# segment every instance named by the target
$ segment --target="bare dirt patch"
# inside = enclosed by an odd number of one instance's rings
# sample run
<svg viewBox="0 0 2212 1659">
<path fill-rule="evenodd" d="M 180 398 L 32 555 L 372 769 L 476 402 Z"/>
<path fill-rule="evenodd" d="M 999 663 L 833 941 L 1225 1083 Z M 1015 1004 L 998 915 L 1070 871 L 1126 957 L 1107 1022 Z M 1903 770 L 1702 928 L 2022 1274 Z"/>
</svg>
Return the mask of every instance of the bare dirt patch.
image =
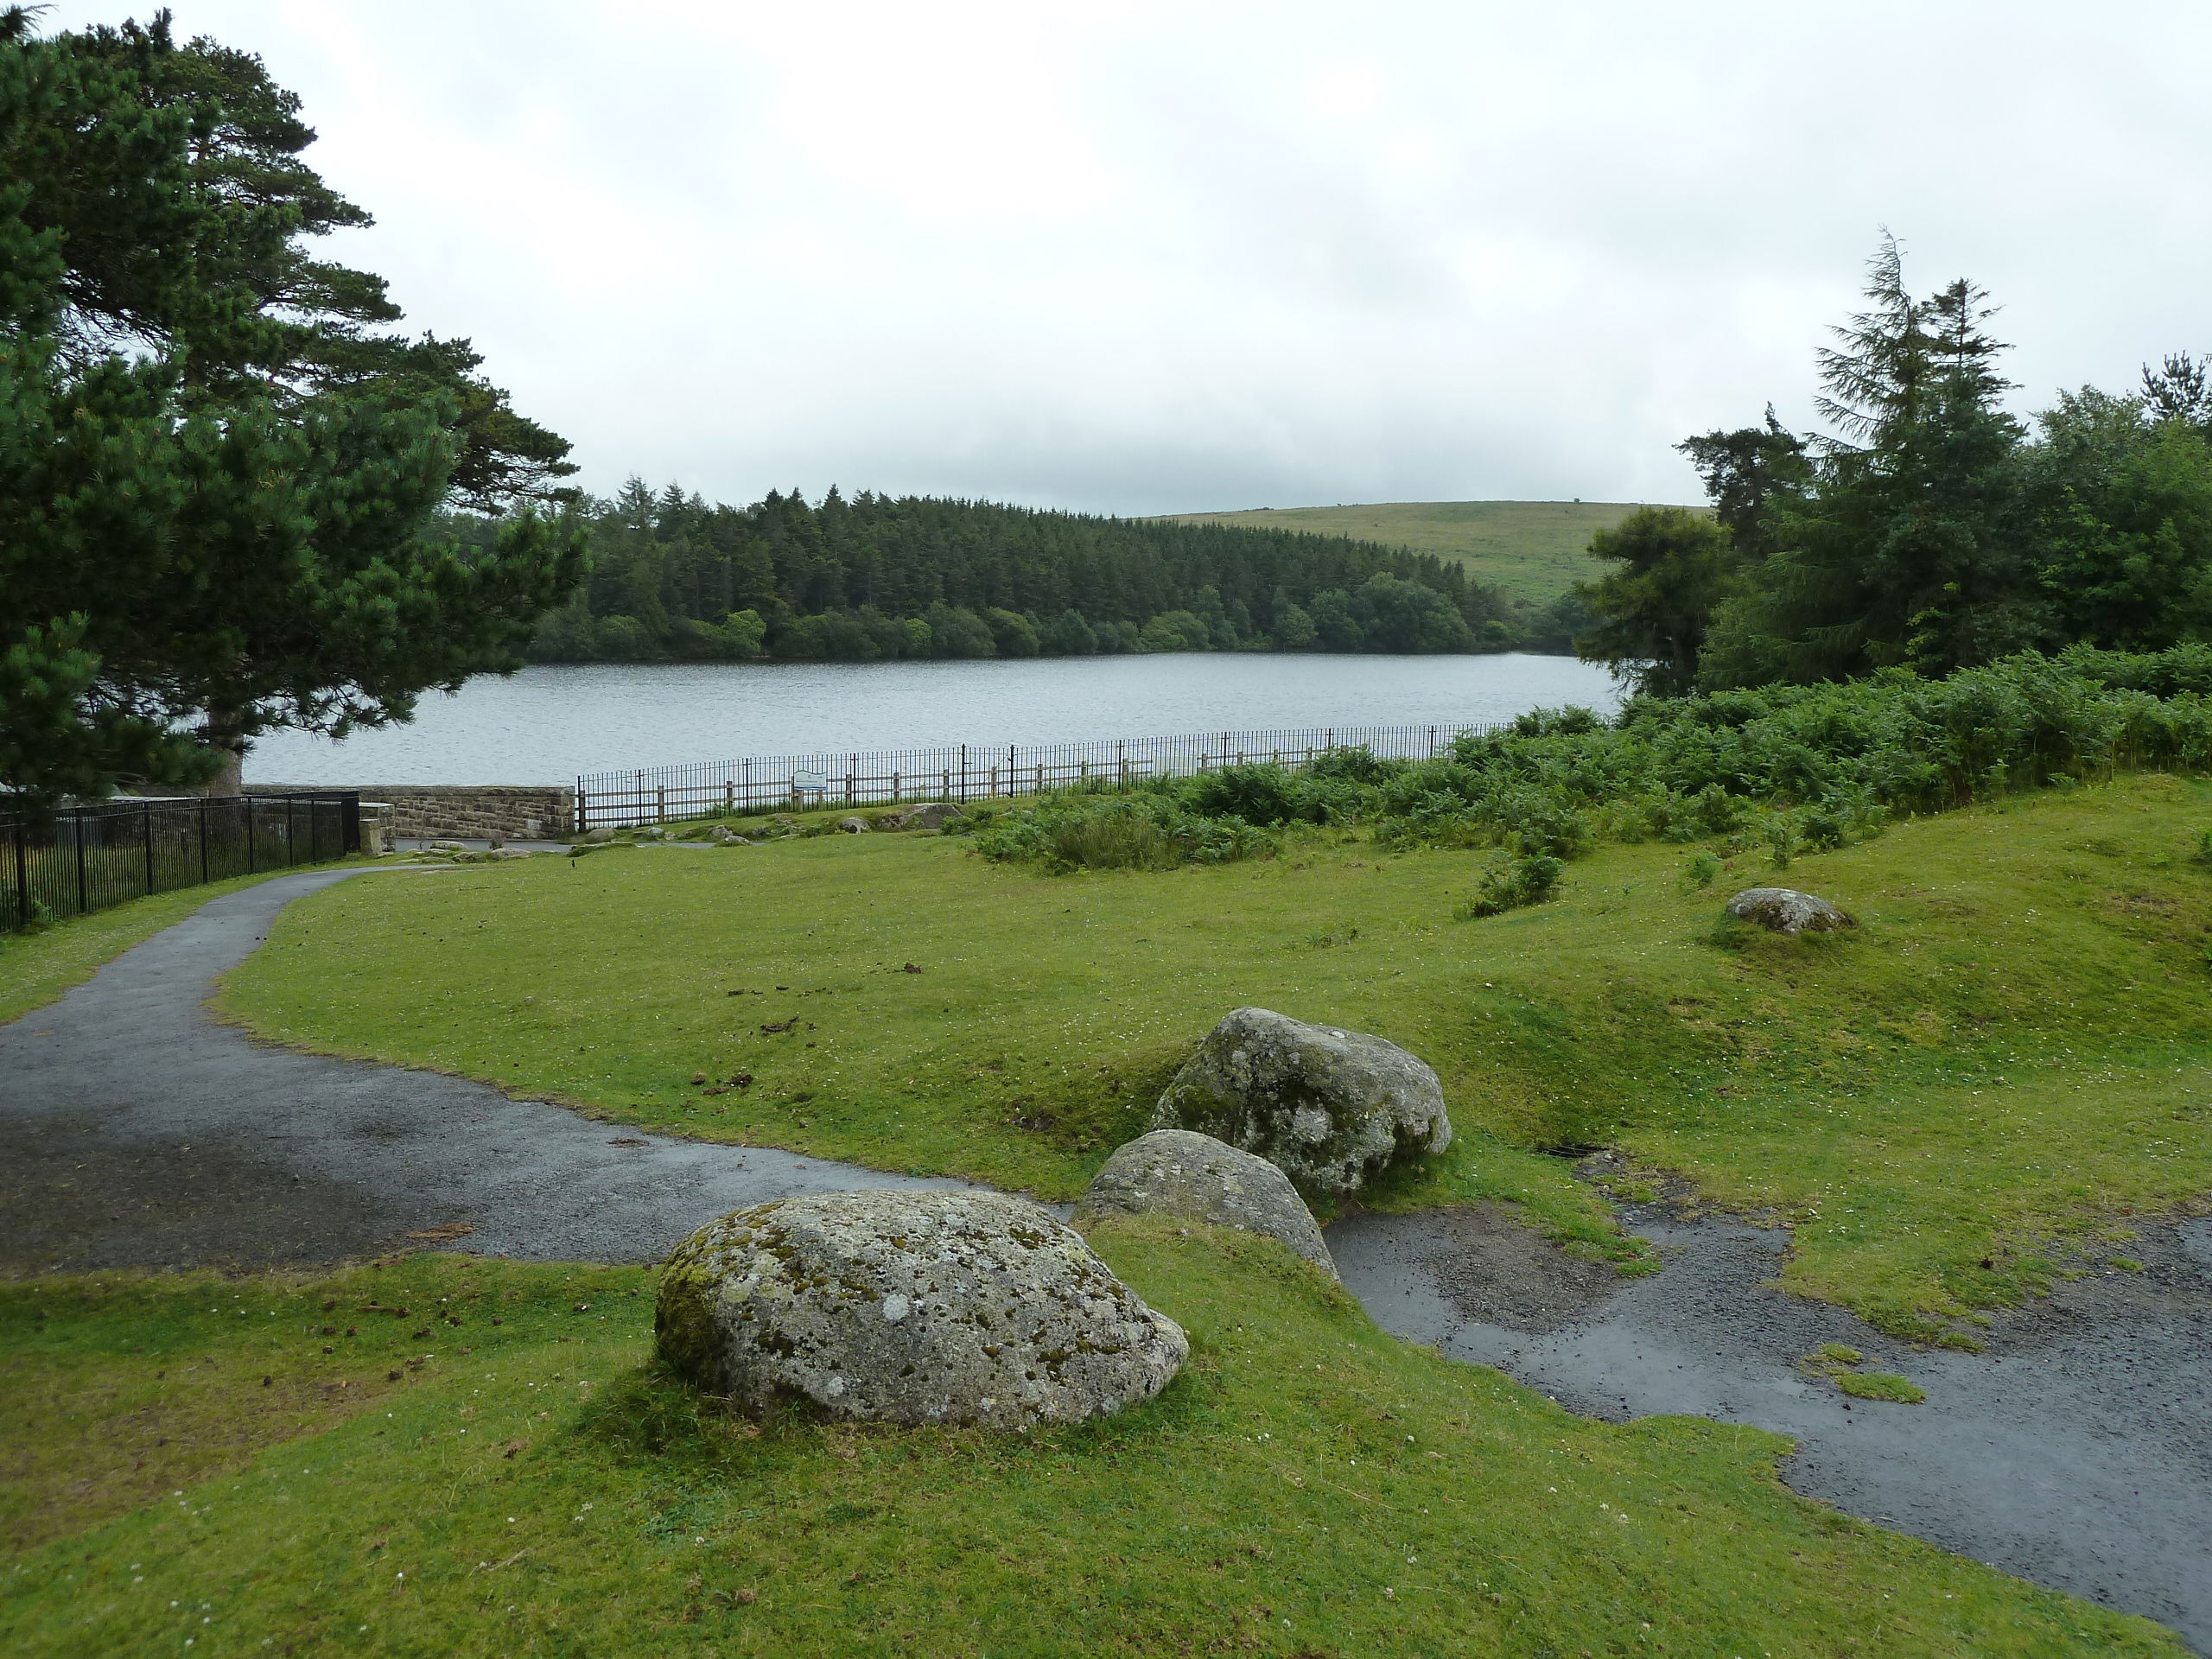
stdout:
<svg viewBox="0 0 2212 1659">
<path fill-rule="evenodd" d="M 1429 1236 L 1427 1247 L 1418 1247 L 1414 1262 L 1427 1270 L 1439 1290 L 1463 1318 L 1533 1334 L 1552 1332 L 1587 1315 L 1619 1287 L 1622 1278 L 1611 1264 L 1580 1257 L 1548 1239 L 1512 1206 L 1488 1201 L 1468 1206 L 1452 1206 L 1423 1212 Z"/>
</svg>

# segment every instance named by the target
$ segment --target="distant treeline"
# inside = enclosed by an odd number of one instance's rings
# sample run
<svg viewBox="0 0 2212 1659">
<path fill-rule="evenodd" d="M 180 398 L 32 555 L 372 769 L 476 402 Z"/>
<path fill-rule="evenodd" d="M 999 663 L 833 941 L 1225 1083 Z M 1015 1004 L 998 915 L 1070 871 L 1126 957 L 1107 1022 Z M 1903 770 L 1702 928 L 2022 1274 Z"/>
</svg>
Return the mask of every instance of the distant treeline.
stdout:
<svg viewBox="0 0 2212 1659">
<path fill-rule="evenodd" d="M 861 660 L 1252 649 L 1408 652 L 1567 650 L 1584 614 L 1576 604 L 1538 614 L 1439 557 L 1365 542 L 1285 531 L 1113 518 L 951 499 L 830 493 L 817 504 L 779 493 L 741 510 L 633 480 L 614 499 L 584 502 L 591 554 L 590 575 L 567 604 L 543 617 L 528 653 L 534 661 Z M 491 521 L 457 518 L 452 527 L 465 541 L 489 541 Z"/>
</svg>

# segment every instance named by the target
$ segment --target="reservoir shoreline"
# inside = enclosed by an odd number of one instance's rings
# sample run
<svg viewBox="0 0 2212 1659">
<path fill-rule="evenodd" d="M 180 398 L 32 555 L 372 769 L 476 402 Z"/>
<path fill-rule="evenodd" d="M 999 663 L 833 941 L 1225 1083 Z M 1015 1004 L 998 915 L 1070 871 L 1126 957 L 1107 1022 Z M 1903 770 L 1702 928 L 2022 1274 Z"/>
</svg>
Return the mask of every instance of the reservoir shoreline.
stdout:
<svg viewBox="0 0 2212 1659">
<path fill-rule="evenodd" d="M 265 734 L 246 756 L 248 785 L 562 785 L 582 773 L 740 758 L 972 744 L 982 747 L 1162 736 L 1192 733 L 1503 721 L 1533 709 L 1574 704 L 1611 713 L 1619 698 L 1606 671 L 1571 658 L 1528 654 L 1399 656 L 1219 652 L 1116 657 L 852 664 L 599 664 L 533 665 L 511 677 L 480 676 L 455 693 L 425 696 L 412 723 L 359 732 L 341 742 L 289 730 Z"/>
</svg>

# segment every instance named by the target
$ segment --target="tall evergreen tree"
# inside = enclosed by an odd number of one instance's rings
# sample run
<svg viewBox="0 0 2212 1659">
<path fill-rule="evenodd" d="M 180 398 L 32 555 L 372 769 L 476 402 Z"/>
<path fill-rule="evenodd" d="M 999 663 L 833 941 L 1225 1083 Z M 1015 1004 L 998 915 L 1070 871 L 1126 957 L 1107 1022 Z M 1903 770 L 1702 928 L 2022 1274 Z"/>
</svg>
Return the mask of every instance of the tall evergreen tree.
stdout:
<svg viewBox="0 0 2212 1659">
<path fill-rule="evenodd" d="M 1991 310 L 1980 289 L 1961 279 L 1923 302 L 1906 290 L 1898 245 L 1887 237 L 1871 264 L 1867 310 L 1838 330 L 1838 345 L 1821 353 L 1821 412 L 1834 429 L 1815 442 L 1813 487 L 1772 517 L 1773 548 L 1754 582 L 1715 617 L 1700 677 L 1708 685 L 1842 677 L 1897 664 L 1933 675 L 2006 653 L 2044 637 L 2048 618 L 2033 581 L 2032 524 L 2018 461 L 2024 431 L 1998 401 L 2007 386 L 1994 365 L 2004 346 L 1986 332 Z"/>
<path fill-rule="evenodd" d="M 378 279 L 306 258 L 296 238 L 360 219 L 296 158 L 311 135 L 256 60 L 202 41 L 175 47 L 164 14 L 152 26 L 37 37 L 28 10 L 0 10 L 0 786 L 37 796 L 102 793 L 119 779 L 235 782 L 241 751 L 255 732 L 280 723 L 332 733 L 407 718 L 420 691 L 514 663 L 537 613 L 563 594 L 580 573 L 580 540 L 533 511 L 566 445 L 504 410 L 504 395 L 468 379 L 466 346 L 427 347 L 441 369 L 367 327 L 389 317 Z M 454 500 L 502 508 L 505 523 L 473 547 L 429 533 L 441 505 Z"/>
</svg>

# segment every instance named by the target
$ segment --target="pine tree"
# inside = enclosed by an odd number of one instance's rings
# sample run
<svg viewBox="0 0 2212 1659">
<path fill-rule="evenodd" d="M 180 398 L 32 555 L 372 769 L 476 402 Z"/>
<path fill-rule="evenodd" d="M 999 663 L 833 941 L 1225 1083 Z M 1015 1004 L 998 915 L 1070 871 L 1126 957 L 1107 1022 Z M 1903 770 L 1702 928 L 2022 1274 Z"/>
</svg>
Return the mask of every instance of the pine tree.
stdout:
<svg viewBox="0 0 2212 1659">
<path fill-rule="evenodd" d="M 382 285 L 294 257 L 302 226 L 343 222 L 310 171 L 296 166 L 274 181 L 252 168 L 270 148 L 251 136 L 268 104 L 226 105 L 223 87 L 250 80 L 289 112 L 284 96 L 206 41 L 175 48 L 166 26 L 40 39 L 20 7 L 0 17 L 0 785 L 35 798 L 105 792 L 119 779 L 235 784 L 241 750 L 255 732 L 280 723 L 332 733 L 407 718 L 420 691 L 515 663 L 536 616 L 571 587 L 580 569 L 581 539 L 505 494 L 502 526 L 472 546 L 440 533 L 440 513 L 481 435 L 453 385 L 370 372 L 374 340 L 351 335 L 368 356 L 341 353 L 347 321 L 373 321 Z"/>
<path fill-rule="evenodd" d="M 1843 677 L 1894 664 L 1933 675 L 2005 654 L 2043 638 L 2049 620 L 2033 580 L 2032 534 L 2019 460 L 2023 429 L 1999 404 L 2007 384 L 1994 367 L 2003 346 L 1986 329 L 1991 309 L 1980 290 L 1961 279 L 1923 302 L 1906 291 L 1898 245 L 1887 237 L 1870 265 L 1869 308 L 1837 330 L 1839 345 L 1821 353 L 1821 412 L 1834 429 L 1813 442 L 1811 482 L 1761 519 L 1773 549 L 1745 592 L 1715 615 L 1699 678 L 1708 686 Z"/>
</svg>

